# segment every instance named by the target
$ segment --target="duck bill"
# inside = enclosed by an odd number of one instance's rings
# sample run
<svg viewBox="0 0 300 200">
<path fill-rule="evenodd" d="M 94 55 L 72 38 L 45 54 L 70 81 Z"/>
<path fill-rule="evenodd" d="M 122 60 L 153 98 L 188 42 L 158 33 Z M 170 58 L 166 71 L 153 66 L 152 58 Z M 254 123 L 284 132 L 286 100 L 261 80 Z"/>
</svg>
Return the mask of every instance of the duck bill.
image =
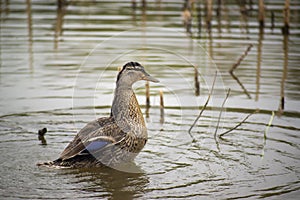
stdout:
<svg viewBox="0 0 300 200">
<path fill-rule="evenodd" d="M 159 80 L 153 77 L 147 73 L 143 73 L 146 75 L 141 79 L 144 80 L 154 82 L 156 83 L 160 81 Z"/>
</svg>

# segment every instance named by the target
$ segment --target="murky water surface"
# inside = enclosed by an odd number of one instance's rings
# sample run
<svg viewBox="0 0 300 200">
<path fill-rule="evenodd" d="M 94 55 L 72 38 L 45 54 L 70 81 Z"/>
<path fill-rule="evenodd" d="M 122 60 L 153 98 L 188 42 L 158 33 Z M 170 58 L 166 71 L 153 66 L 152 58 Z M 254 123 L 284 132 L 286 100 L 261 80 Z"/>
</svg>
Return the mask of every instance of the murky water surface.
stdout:
<svg viewBox="0 0 300 200">
<path fill-rule="evenodd" d="M 0 75 L 0 120 L 1 176 L 0 193 L 1 199 L 79 199 L 83 198 L 134 199 L 197 199 L 258 198 L 262 197 L 296 199 L 300 196 L 300 125 L 299 80 L 300 48 L 299 2 L 291 0 L 290 35 L 282 36 L 284 1 L 265 1 L 266 11 L 265 28 L 260 30 L 257 21 L 257 5 L 238 5 L 235 0 L 222 5 L 219 18 L 215 13 L 218 5 L 214 5 L 211 34 L 207 30 L 205 24 L 205 6 L 195 4 L 191 11 L 193 15 L 191 33 L 186 33 L 182 20 L 182 2 L 172 1 L 147 1 L 146 9 L 142 9 L 142 3 L 137 0 L 136 9 L 132 8 L 131 1 L 71 1 L 68 6 L 57 7 L 56 1 L 38 1 L 1 0 Z M 135 160 L 136 173 L 129 173 L 111 169 L 69 170 L 58 170 L 38 168 L 35 164 L 39 161 L 56 159 L 81 127 L 97 117 L 109 115 L 118 67 L 130 60 L 138 61 L 145 65 L 148 72 L 160 80 L 159 84 L 150 83 L 151 109 L 146 109 L 144 83 L 136 83 L 135 90 L 147 122 L 149 137 L 147 145 Z M 211 100 L 190 134 L 188 130 L 206 102 L 216 69 L 218 74 Z M 234 73 L 238 80 L 234 79 L 228 71 L 250 45 L 254 45 Z M 259 110 L 233 131 L 221 138 L 214 136 L 217 125 L 217 136 L 234 127 L 254 110 Z M 37 138 L 37 130 L 47 126 L 48 131 L 46 135 L 47 145 L 42 145 Z M 164 92 L 165 116 L 162 124 L 159 105 L 159 90 Z M 218 118 L 226 92 L 230 87 L 231 91 L 218 126 Z M 195 73 L 194 66 L 198 68 L 199 92 L 195 86 Z M 198 26 L 197 12 L 200 7 L 202 26 Z M 240 15 L 243 8 L 249 9 L 246 15 Z"/>
</svg>

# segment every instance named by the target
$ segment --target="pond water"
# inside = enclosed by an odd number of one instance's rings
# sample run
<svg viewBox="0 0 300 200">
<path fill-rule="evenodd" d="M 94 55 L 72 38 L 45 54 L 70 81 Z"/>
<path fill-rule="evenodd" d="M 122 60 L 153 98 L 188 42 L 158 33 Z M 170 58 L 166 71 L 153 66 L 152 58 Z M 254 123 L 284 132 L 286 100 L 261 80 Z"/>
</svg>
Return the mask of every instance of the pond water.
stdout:
<svg viewBox="0 0 300 200">
<path fill-rule="evenodd" d="M 0 199 L 91 199 L 95 198 L 116 199 L 213 199 L 257 198 L 298 199 L 300 194 L 300 94 L 299 69 L 300 59 L 299 2 L 291 1 L 290 34 L 286 36 L 282 35 L 284 1 L 266 1 L 265 27 L 261 30 L 257 21 L 258 5 L 238 3 L 234 1 L 221 4 L 219 18 L 215 15 L 218 6 L 214 4 L 211 32 L 207 31 L 205 24 L 205 5 L 195 3 L 191 9 L 192 17 L 191 33 L 187 33 L 182 21 L 183 1 L 148 1 L 144 9 L 141 1 L 136 1 L 136 7 L 132 6 L 132 1 L 69 1 L 67 6 L 58 7 L 56 1 L 28 0 L 1 0 L 0 60 L 0 148 L 2 153 L 0 172 Z M 138 82 L 134 87 L 148 126 L 149 140 L 142 152 L 136 158 L 133 172 L 110 169 L 46 169 L 37 167 L 36 162 L 56 159 L 65 147 L 86 123 L 96 118 L 109 115 L 118 67 L 131 60 L 141 62 L 149 73 L 160 80 L 159 84 L 150 83 L 150 108 L 145 107 L 145 82 Z M 206 102 L 217 70 L 216 82 L 208 105 L 190 133 L 188 131 Z M 252 48 L 234 71 L 237 80 L 228 72 L 248 47 Z M 36 132 L 45 127 L 49 130 L 45 136 L 47 145 L 41 145 Z M 238 127 L 221 138 L 217 136 L 239 124 L 246 116 L 257 111 Z M 164 118 L 160 112 L 160 90 L 164 92 Z M 231 91 L 223 110 L 222 104 L 230 87 Z M 248 9 L 245 15 L 240 14 L 244 8 Z M 202 23 L 199 27 L 199 9 Z M 201 89 L 196 88 L 197 78 Z M 219 113 L 224 110 L 219 121 Z"/>
</svg>

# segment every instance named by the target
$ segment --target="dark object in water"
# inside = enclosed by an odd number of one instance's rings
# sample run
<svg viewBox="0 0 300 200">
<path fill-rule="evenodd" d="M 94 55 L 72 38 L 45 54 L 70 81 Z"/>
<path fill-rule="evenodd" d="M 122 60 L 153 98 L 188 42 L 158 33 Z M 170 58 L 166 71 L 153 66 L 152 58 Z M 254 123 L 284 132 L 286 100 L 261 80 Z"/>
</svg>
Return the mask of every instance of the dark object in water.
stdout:
<svg viewBox="0 0 300 200">
<path fill-rule="evenodd" d="M 44 135 L 46 134 L 47 130 L 47 128 L 43 128 L 43 129 L 38 130 L 38 139 L 40 140 L 42 145 L 47 145 L 46 139 L 45 139 Z"/>
<path fill-rule="evenodd" d="M 40 129 L 38 132 L 39 137 L 40 136 L 44 136 L 47 131 L 47 128 L 42 128 L 44 129 Z"/>
</svg>

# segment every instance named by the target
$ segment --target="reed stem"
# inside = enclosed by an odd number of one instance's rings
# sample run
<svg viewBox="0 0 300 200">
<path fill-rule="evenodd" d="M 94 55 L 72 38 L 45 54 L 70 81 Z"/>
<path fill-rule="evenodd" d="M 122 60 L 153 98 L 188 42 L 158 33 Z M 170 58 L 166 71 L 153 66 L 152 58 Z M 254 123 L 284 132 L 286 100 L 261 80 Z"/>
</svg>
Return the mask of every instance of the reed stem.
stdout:
<svg viewBox="0 0 300 200">
<path fill-rule="evenodd" d="M 188 132 L 193 139 L 194 139 L 192 135 L 191 136 L 191 131 L 201 116 L 208 104 L 212 94 L 214 87 L 216 79 L 217 74 L 217 70 L 215 73 L 215 74 L 211 89 L 206 102 L 202 108 L 199 114 L 196 118 L 192 125 L 189 129 Z"/>
<path fill-rule="evenodd" d="M 145 87 L 146 89 L 146 107 L 148 107 L 149 109 L 150 105 L 150 90 L 149 81 L 146 81 Z"/>
<path fill-rule="evenodd" d="M 239 67 L 241 63 L 248 54 L 248 53 L 251 49 L 253 45 L 251 44 L 250 44 L 245 51 L 240 57 L 234 65 L 233 63 L 233 65 L 229 71 L 230 75 L 234 78 L 241 87 L 246 95 L 247 95 L 248 98 L 251 99 L 251 96 L 247 90 L 235 74 L 233 73 L 235 69 L 237 69 L 238 65 Z"/>
<path fill-rule="evenodd" d="M 240 57 L 237 61 L 232 67 L 229 72 L 232 73 L 241 63 L 248 54 L 248 53 L 251 49 L 253 46 L 253 44 L 249 44 L 249 45 L 245 51 Z"/>
<path fill-rule="evenodd" d="M 284 25 L 282 29 L 282 33 L 285 35 L 288 35 L 289 33 L 290 16 L 290 0 L 285 0 L 284 15 Z"/>
<path fill-rule="evenodd" d="M 260 27 L 264 27 L 265 10 L 264 5 L 264 0 L 259 0 L 259 10 L 258 17 L 259 25 Z"/>
<path fill-rule="evenodd" d="M 212 14 L 213 2 L 212 0 L 208 0 L 206 1 L 207 5 L 207 9 L 206 18 L 206 23 L 208 32 L 212 31 L 211 30 L 211 26 Z"/>
<path fill-rule="evenodd" d="M 198 96 L 200 95 L 200 86 L 199 77 L 198 79 L 199 74 L 198 70 L 195 66 L 194 70 L 195 70 L 194 76 L 195 84 L 195 95 Z"/>
<path fill-rule="evenodd" d="M 160 90 L 160 123 L 164 123 L 164 103 L 163 92 L 164 91 Z"/>
<path fill-rule="evenodd" d="M 217 138 L 217 133 L 219 126 L 220 121 L 224 106 L 230 94 L 230 90 L 231 92 L 230 87 L 227 92 L 226 96 L 222 104 L 218 119 L 215 132 L 214 135 L 215 141 Z"/>
<path fill-rule="evenodd" d="M 246 121 L 249 117 L 255 113 L 259 112 L 257 110 L 255 111 L 254 112 L 249 114 L 240 122 L 234 127 L 230 129 L 227 131 L 226 131 L 218 136 L 220 137 L 218 138 L 221 138 L 225 135 L 233 131 L 234 130 L 235 130 Z"/>
</svg>

